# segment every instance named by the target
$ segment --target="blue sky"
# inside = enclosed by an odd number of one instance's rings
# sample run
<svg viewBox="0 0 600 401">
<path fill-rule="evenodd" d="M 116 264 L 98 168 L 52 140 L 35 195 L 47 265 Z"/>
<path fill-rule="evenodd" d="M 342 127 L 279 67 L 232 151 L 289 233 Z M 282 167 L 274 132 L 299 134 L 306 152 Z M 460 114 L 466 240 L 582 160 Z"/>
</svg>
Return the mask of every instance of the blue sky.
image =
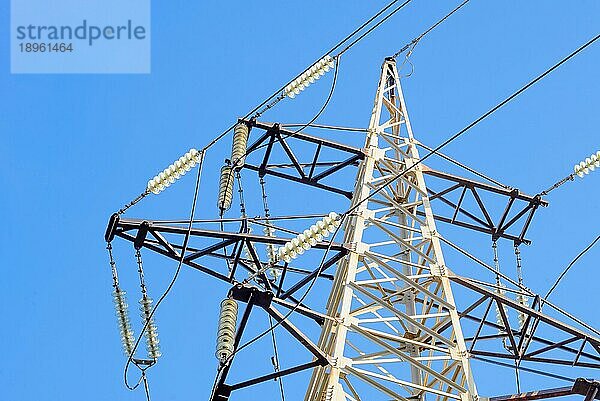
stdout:
<svg viewBox="0 0 600 401">
<path fill-rule="evenodd" d="M 0 231 L 4 270 L 0 294 L 2 360 L 0 367 L 0 400 L 143 400 L 142 392 L 129 393 L 122 384 L 123 363 L 111 300 L 111 280 L 103 235 L 108 216 L 143 190 L 148 179 L 192 147 L 200 148 L 261 100 L 314 61 L 324 51 L 385 4 L 381 2 L 325 2 L 309 0 L 298 4 L 273 1 L 152 3 L 152 73 L 145 75 L 10 75 L 8 0 L 0 3 L 0 156 L 5 167 L 0 171 L 2 221 L 5 227 Z M 416 138 L 431 146 L 440 143 L 542 71 L 597 34 L 600 5 L 597 1 L 473 1 L 422 41 L 411 58 L 415 72 L 402 82 Z M 598 149 L 600 86 L 597 76 L 600 48 L 597 43 L 446 148 L 447 154 L 525 192 L 535 194 L 571 172 L 572 165 Z M 157 314 L 164 356 L 149 375 L 155 400 L 206 399 L 217 367 L 213 356 L 218 305 L 228 289 L 202 274 L 184 269 L 174 290 Z M 344 56 L 335 95 L 319 122 L 358 127 L 367 126 L 381 62 L 459 2 L 416 0 Z M 550 207 L 539 212 L 529 233 L 534 242 L 523 250 L 527 286 L 543 294 L 570 259 L 599 233 L 598 173 L 568 184 L 549 195 Z M 597 246 L 578 263 L 553 295 L 555 302 L 599 328 L 596 270 L 600 250 Z M 186 218 L 194 180 L 187 176 L 169 192 L 143 202 L 128 214 L 132 217 Z M 264 116 L 264 121 L 305 122 L 317 111 L 327 93 L 330 76 L 293 101 L 286 101 Z M 217 171 L 230 146 L 228 140 L 214 147 L 204 175 L 197 216 L 214 217 Z M 147 256 L 149 289 L 157 299 L 174 272 L 173 262 Z M 310 213 L 321 199 L 310 202 L 290 196 L 296 188 L 283 186 L 273 197 L 273 209 L 281 215 L 289 210 Z M 510 372 L 501 380 L 481 367 L 476 376 L 484 396 L 514 392 L 514 378 Z M 116 252 L 123 279 L 135 299 L 134 255 L 128 244 L 120 243 Z M 463 245 L 491 263 L 490 239 L 470 235 Z M 302 398 L 305 377 L 286 380 L 289 401 Z M 564 385 L 545 379 L 524 377 L 521 385 L 525 390 Z M 274 382 L 248 394 L 277 395 Z M 510 243 L 503 250 L 511 270 Z M 264 328 L 261 322 L 250 328 L 250 334 Z M 337 140 L 360 143 L 361 139 L 341 137 Z M 251 184 L 248 196 L 258 195 Z M 330 207 L 342 211 L 341 203 Z M 252 360 L 252 353 L 240 362 Z"/>
</svg>

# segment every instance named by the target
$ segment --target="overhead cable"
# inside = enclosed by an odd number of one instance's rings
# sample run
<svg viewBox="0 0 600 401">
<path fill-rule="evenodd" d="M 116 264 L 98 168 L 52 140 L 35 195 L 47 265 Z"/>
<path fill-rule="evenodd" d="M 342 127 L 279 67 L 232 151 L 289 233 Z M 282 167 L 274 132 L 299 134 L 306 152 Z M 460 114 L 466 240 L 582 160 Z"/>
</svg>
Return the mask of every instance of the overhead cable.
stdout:
<svg viewBox="0 0 600 401">
<path fill-rule="evenodd" d="M 340 223 L 341 223 L 355 210 L 362 204 L 370 199 L 390 184 L 412 169 L 459 137 L 532 86 L 548 75 L 553 71 L 588 47 L 600 38 L 599 34 L 581 46 L 547 70 L 535 78 L 498 104 L 461 130 L 446 140 L 406 169 L 401 173 L 397 174 L 345 212 L 340 217 Z M 271 328 L 267 329 L 244 344 L 235 350 L 232 357 L 243 349 L 249 346 L 263 337 L 268 334 L 293 314 L 308 295 L 312 289 L 323 268 L 327 255 L 330 250 L 336 235 L 342 225 L 337 226 L 336 232 L 328 242 L 328 246 L 321 260 L 317 273 L 302 296 L 297 304 L 280 320 Z M 522 367 L 521 370 L 526 370 Z M 511 368 L 515 367 L 509 365 Z"/>
<path fill-rule="evenodd" d="M 573 173 L 560 180 L 547 189 L 541 192 L 540 195 L 542 196 L 546 195 L 553 190 L 561 186 L 569 181 L 573 181 L 576 176 L 583 178 L 591 172 L 600 167 L 600 150 L 599 150 L 580 162 L 575 164 Z"/>
<path fill-rule="evenodd" d="M 400 0 L 393 0 L 364 22 L 358 27 L 321 56 L 309 67 L 290 80 L 247 113 L 243 118 L 245 120 L 252 117 L 255 118 L 259 116 L 264 112 L 286 97 L 285 90 L 287 87 L 306 73 L 320 60 L 331 55 L 381 16 Z M 413 0 L 407 0 L 403 3 L 394 9 L 382 19 L 352 42 L 336 55 L 337 57 L 346 52 L 392 16 Z M 206 151 L 214 145 L 236 127 L 237 121 L 221 133 L 205 146 L 201 151 Z M 148 195 L 148 191 L 144 191 L 133 200 L 119 210 L 117 214 L 122 214 L 131 207 L 143 199 Z"/>
<path fill-rule="evenodd" d="M 594 37 L 555 64 L 499 103 L 462 129 L 447 139 L 403 171 L 393 176 L 377 189 L 370 194 L 351 208 L 345 214 L 350 213 L 357 209 L 361 204 L 367 201 L 380 192 L 386 187 L 422 163 L 431 156 L 461 136 L 475 126 L 531 87 L 562 65 L 568 61 L 595 42 L 600 38 L 600 33 Z"/>
<path fill-rule="evenodd" d="M 387 11 L 396 4 L 400 0 L 393 0 L 385 6 L 374 15 L 345 37 L 330 49 L 321 55 L 311 66 L 328 55 L 332 54 Z M 242 119 L 248 119 L 260 110 L 270 102 L 282 94 L 286 87 L 292 83 L 310 69 L 310 66 L 290 80 L 245 115 Z M 204 149 L 210 148 L 234 128 L 236 124 L 233 124 L 210 142 Z M 374 28 L 370 28 L 366 33 L 362 34 L 358 40 L 354 40 L 351 44 L 347 46 L 340 52 L 336 55 L 340 55 L 344 53 L 373 31 Z M 384 17 L 384 21 L 388 19 L 413 0 L 407 0 L 398 7 L 390 12 L 391 13 Z M 380 26 L 382 22 L 378 22 L 376 27 Z"/>
<path fill-rule="evenodd" d="M 600 234 L 595 239 L 580 252 L 567 266 L 554 283 L 545 296 L 544 300 L 548 298 L 556 288 L 560 282 L 565 276 L 576 262 L 592 248 L 600 239 Z"/>
<path fill-rule="evenodd" d="M 456 12 L 471 0 L 465 0 L 455 8 L 418 36 L 401 48 L 398 52 L 394 53 L 391 57 L 396 58 L 401 54 L 407 50 L 412 47 L 411 52 L 414 48 L 419 42 L 419 41 L 433 30 Z"/>
<path fill-rule="evenodd" d="M 189 217 L 187 231 L 183 243 L 179 262 L 171 281 L 152 309 L 145 322 L 125 365 L 123 374 L 124 376 L 124 383 L 129 390 L 135 390 L 139 385 L 143 377 L 145 386 L 147 384 L 144 374 L 135 386 L 129 386 L 127 375 L 129 367 L 133 360 L 134 355 L 144 334 L 148 327 L 158 308 L 170 292 L 178 278 L 186 253 L 193 224 L 196 207 L 200 184 L 202 169 L 204 162 L 205 150 L 199 151 L 198 164 L 199 166 L 197 174 L 194 194 Z"/>
</svg>

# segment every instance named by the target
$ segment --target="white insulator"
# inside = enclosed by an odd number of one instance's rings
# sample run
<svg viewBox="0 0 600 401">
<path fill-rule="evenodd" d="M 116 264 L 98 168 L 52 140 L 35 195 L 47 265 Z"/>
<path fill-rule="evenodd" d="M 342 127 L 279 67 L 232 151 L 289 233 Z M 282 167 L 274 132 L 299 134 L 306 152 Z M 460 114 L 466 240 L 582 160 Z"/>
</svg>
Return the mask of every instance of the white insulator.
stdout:
<svg viewBox="0 0 600 401">
<path fill-rule="evenodd" d="M 519 304 L 527 307 L 528 306 L 528 297 L 522 294 L 518 294 L 517 296 L 517 300 Z M 519 326 L 521 329 L 523 326 L 527 318 L 527 314 L 523 312 L 519 312 L 518 314 Z"/>
<path fill-rule="evenodd" d="M 329 234 L 328 225 L 325 221 L 321 220 L 322 221 L 317 222 L 317 226 L 319 229 L 320 234 L 324 237 L 327 237 Z"/>
<path fill-rule="evenodd" d="M 273 265 L 277 262 L 277 252 L 274 244 L 267 244 L 266 247 L 268 262 Z M 267 226 L 263 228 L 263 233 L 268 237 L 274 237 L 275 231 L 274 227 Z M 269 268 L 268 273 L 276 280 L 278 276 L 278 271 L 274 268 Z M 271 224 L 267 219 L 266 224 Z"/>
<path fill-rule="evenodd" d="M 131 355 L 134 348 L 134 341 L 135 343 L 134 333 L 132 328 L 128 311 L 128 305 L 126 299 L 126 292 L 119 289 L 118 287 L 113 292 L 113 299 L 115 307 L 118 324 L 120 332 L 121 340 L 124 353 L 127 356 Z"/>
<path fill-rule="evenodd" d="M 275 263 L 276 257 L 276 253 L 275 248 L 273 244 L 267 244 L 267 255 L 270 263 Z M 270 237 L 274 237 L 275 231 L 275 229 L 271 227 L 264 227 L 263 232 L 266 236 Z"/>
<path fill-rule="evenodd" d="M 231 166 L 226 165 L 222 167 L 221 172 L 219 186 L 219 190 L 217 206 L 223 212 L 227 210 L 231 207 L 233 196 L 234 175 L 233 170 Z"/>
<path fill-rule="evenodd" d="M 197 150 L 192 148 L 183 156 L 157 175 L 152 179 L 148 181 L 147 187 L 147 191 L 158 194 L 167 188 L 188 171 L 190 171 L 194 166 L 200 162 L 200 152 Z"/>
<path fill-rule="evenodd" d="M 306 238 L 309 245 L 309 247 L 315 246 L 320 240 L 316 238 L 315 237 L 310 229 L 308 229 L 303 232 L 303 233 Z"/>
<path fill-rule="evenodd" d="M 284 90 L 285 95 L 292 99 L 308 86 L 316 81 L 334 66 L 334 61 L 331 56 L 327 55 L 317 62 L 307 70 L 299 77 L 286 86 Z"/>
<path fill-rule="evenodd" d="M 270 263 L 275 263 L 276 259 L 276 255 L 275 246 L 272 244 L 268 244 L 267 247 L 267 254 L 269 262 Z"/>
<path fill-rule="evenodd" d="M 278 249 L 277 253 L 279 260 L 282 260 L 288 263 L 293 259 L 302 254 L 321 241 L 331 233 L 334 233 L 341 223 L 340 216 L 333 212 L 332 212 L 314 225 L 286 243 L 286 244 Z"/>
<path fill-rule="evenodd" d="M 291 239 L 291 242 L 293 246 L 293 250 L 299 255 L 303 254 L 304 253 L 304 249 L 298 237 Z"/>
<path fill-rule="evenodd" d="M 159 345 L 158 330 L 153 317 L 151 317 L 152 311 L 152 299 L 144 295 L 140 300 L 140 310 L 142 319 L 145 325 L 147 323 L 146 329 L 144 333 L 146 340 L 146 347 L 148 355 L 151 359 L 156 359 L 162 356 Z"/>
<path fill-rule="evenodd" d="M 596 152 L 589 157 L 574 166 L 574 171 L 579 177 L 583 177 L 583 176 L 588 174 L 596 169 L 600 167 L 600 151 Z"/>
<path fill-rule="evenodd" d="M 248 248 L 252 245 L 250 245 L 247 243 L 243 246 L 244 256 L 247 260 L 252 260 L 252 256 L 250 252 L 250 248 Z M 252 228 L 250 227 L 248 227 L 248 234 L 252 233 Z"/>
<path fill-rule="evenodd" d="M 499 326 L 504 327 L 504 322 L 500 311 L 500 307 L 496 303 L 496 317 L 497 323 Z M 505 295 L 506 291 L 502 288 L 500 288 L 495 290 L 495 291 L 501 295 Z M 504 314 L 508 317 L 508 311 L 506 307 L 502 306 L 504 310 Z M 501 333 L 504 331 L 501 329 L 499 329 L 499 332 Z M 503 287 L 503 283 L 499 285 Z M 510 327 L 508 327 L 507 330 L 510 330 Z"/>
<path fill-rule="evenodd" d="M 503 322 L 499 307 L 496 304 L 496 317 L 497 325 L 503 327 L 504 327 L 504 322 Z M 504 331 L 501 329 L 499 329 L 499 332 L 501 333 Z"/>
<path fill-rule="evenodd" d="M 323 239 L 323 235 L 322 237 L 321 231 L 317 225 L 315 224 L 310 227 L 310 230 L 312 234 L 311 238 L 313 238 L 318 242 L 322 241 Z"/>
<path fill-rule="evenodd" d="M 328 216 L 332 221 L 332 224 L 334 224 L 336 228 L 337 227 L 341 224 L 341 218 L 338 214 L 334 212 L 330 212 Z"/>
<path fill-rule="evenodd" d="M 222 301 L 220 311 L 217 334 L 217 339 L 216 358 L 222 363 L 226 363 L 233 353 L 235 340 L 237 319 L 237 314 L 238 306 L 236 301 L 231 299 L 226 299 Z"/>
<path fill-rule="evenodd" d="M 311 247 L 310 237 L 308 236 L 304 233 L 303 233 L 297 236 L 300 243 L 300 246 L 305 250 L 309 250 Z"/>
<path fill-rule="evenodd" d="M 247 125 L 243 123 L 240 123 L 235 126 L 234 131 L 232 146 L 231 160 L 232 164 L 235 170 L 240 170 L 243 166 L 245 161 L 245 157 L 247 150 L 247 144 L 249 129 Z"/>
</svg>

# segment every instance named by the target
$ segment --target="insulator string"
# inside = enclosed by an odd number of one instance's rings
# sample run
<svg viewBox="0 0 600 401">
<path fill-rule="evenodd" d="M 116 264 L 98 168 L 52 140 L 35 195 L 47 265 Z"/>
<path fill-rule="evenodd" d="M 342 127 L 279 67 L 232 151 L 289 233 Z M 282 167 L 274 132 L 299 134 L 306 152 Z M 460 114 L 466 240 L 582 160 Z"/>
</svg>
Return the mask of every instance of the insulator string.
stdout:
<svg viewBox="0 0 600 401">
<path fill-rule="evenodd" d="M 240 123 L 235 126 L 232 144 L 231 161 L 233 166 L 235 166 L 235 170 L 239 171 L 243 166 L 245 162 L 245 158 L 247 151 L 247 144 L 249 133 L 249 127 L 244 123 Z"/>
<path fill-rule="evenodd" d="M 496 272 L 496 293 L 500 295 L 505 295 L 504 285 L 501 281 L 500 276 L 500 267 L 497 246 L 497 242 L 494 240 L 492 243 L 494 267 Z M 504 321 L 502 317 L 502 311 L 508 320 L 508 312 L 506 307 L 500 305 L 500 303 L 496 302 L 496 317 L 498 326 L 500 326 L 499 330 L 499 334 L 503 334 L 504 330 L 501 330 L 504 326 L 506 333 L 508 333 L 510 329 L 509 324 L 505 325 Z M 505 349 L 508 349 L 506 339 L 504 336 L 502 339 L 502 343 Z M 503 310 L 499 309 L 503 307 Z"/>
<path fill-rule="evenodd" d="M 291 240 L 277 250 L 277 255 L 278 259 L 288 263 L 292 260 L 320 242 L 331 233 L 334 233 L 341 223 L 340 216 L 333 212 L 330 213 L 330 214 Z"/>
<path fill-rule="evenodd" d="M 568 182 L 574 180 L 576 176 L 583 178 L 591 172 L 600 167 L 600 150 L 578 163 L 574 165 L 574 172 L 565 177 L 554 184 L 550 187 L 540 193 L 541 196 L 545 196 L 550 192 Z"/>
<path fill-rule="evenodd" d="M 217 206 L 220 212 L 221 217 L 223 216 L 224 212 L 228 210 L 231 206 L 233 199 L 233 193 L 234 177 L 233 168 L 229 164 L 225 164 L 221 169 L 219 184 L 219 190 Z"/>
<path fill-rule="evenodd" d="M 177 281 L 187 250 L 188 244 L 192 229 L 200 185 L 203 165 L 204 164 L 205 150 L 200 151 L 199 167 L 196 178 L 195 188 L 188 223 L 187 231 L 183 242 L 181 254 L 175 273 L 171 281 L 152 309 L 150 316 L 152 318 L 161 304 L 168 295 Z M 133 349 L 128 358 L 123 371 L 123 378 L 125 386 L 130 390 L 134 390 L 139 386 L 142 381 L 141 375 L 136 385 L 130 387 L 127 376 L 130 364 L 133 363 L 139 370 L 143 370 L 133 359 L 133 355 L 138 347 L 144 333 L 149 326 L 149 322 L 147 320 L 142 328 L 142 332 L 137 338 Z"/>
<path fill-rule="evenodd" d="M 516 260 L 516 265 L 517 279 L 520 287 L 524 287 L 524 284 L 522 268 L 522 262 L 520 249 L 518 244 L 515 243 L 514 249 Z M 524 306 L 528 306 L 528 298 L 521 290 L 516 297 L 519 304 Z M 522 328 L 526 320 L 527 316 L 524 312 L 519 311 L 518 313 L 519 327 Z"/>
<path fill-rule="evenodd" d="M 270 210 L 268 204 L 267 194 L 266 189 L 266 183 L 264 177 L 260 177 L 259 181 L 261 188 L 262 198 L 264 211 L 265 221 L 265 227 L 263 228 L 263 232 L 266 236 L 271 237 L 275 237 L 275 228 L 271 227 L 270 214 Z M 273 266 L 277 262 L 277 258 L 276 249 L 274 244 L 266 244 L 267 256 L 269 265 Z M 266 271 L 272 276 L 275 281 L 278 279 L 278 270 L 273 267 Z"/>
<path fill-rule="evenodd" d="M 148 180 L 146 192 L 151 192 L 156 195 L 163 191 L 188 172 L 200 162 L 200 152 L 193 148 L 184 155 L 149 181 Z"/>
<path fill-rule="evenodd" d="M 136 252 L 136 258 L 138 266 L 138 271 L 142 296 L 139 302 L 140 304 L 140 311 L 142 320 L 145 326 L 147 326 L 144 335 L 146 338 L 146 347 L 149 358 L 155 360 L 162 355 L 159 347 L 158 330 L 152 315 L 152 308 L 153 300 L 148 295 L 147 288 L 145 282 L 142 258 L 139 248 Z"/>
<path fill-rule="evenodd" d="M 339 230 L 343 217 L 334 212 L 333 211 L 308 229 L 293 238 L 277 249 L 275 263 L 278 261 L 283 261 L 287 263 L 302 254 L 306 251 L 320 242 L 331 233 L 334 233 L 330 242 L 329 240 L 328 250 L 333 243 L 333 239 Z M 275 264 L 269 263 L 244 280 L 241 284 L 247 284 L 253 279 L 266 271 Z"/>
<path fill-rule="evenodd" d="M 284 94 L 288 97 L 292 99 L 306 88 L 328 72 L 334 65 L 334 61 L 331 56 L 327 55 L 314 64 L 298 78 L 285 87 Z"/>
<path fill-rule="evenodd" d="M 217 333 L 216 356 L 222 366 L 232 355 L 235 348 L 235 343 L 237 320 L 238 306 L 236 301 L 232 299 L 226 298 L 221 302 Z"/>
<path fill-rule="evenodd" d="M 116 263 L 113 256 L 111 243 L 107 243 L 107 248 L 109 255 L 109 261 L 111 269 L 113 284 L 113 290 L 112 294 L 122 346 L 124 354 L 128 356 L 133 351 L 135 338 L 129 315 L 127 299 L 126 298 L 126 292 L 121 289 L 119 285 Z"/>
</svg>

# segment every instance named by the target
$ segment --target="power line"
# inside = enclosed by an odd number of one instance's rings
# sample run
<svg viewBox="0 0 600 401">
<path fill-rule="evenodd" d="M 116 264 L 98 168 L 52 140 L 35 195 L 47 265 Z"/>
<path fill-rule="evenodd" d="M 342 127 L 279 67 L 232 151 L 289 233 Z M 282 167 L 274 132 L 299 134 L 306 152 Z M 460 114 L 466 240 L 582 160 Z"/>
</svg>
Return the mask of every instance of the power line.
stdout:
<svg viewBox="0 0 600 401">
<path fill-rule="evenodd" d="M 437 155 L 446 160 L 469 172 L 502 188 L 509 189 L 510 187 L 501 183 L 498 181 L 485 175 L 470 167 L 440 152 L 436 152 Z M 432 151 L 432 148 L 429 147 L 420 142 L 417 142 L 417 146 L 420 146 L 429 151 Z"/>
<path fill-rule="evenodd" d="M 309 125 L 311 126 L 309 127 L 314 128 L 339 131 L 355 132 L 364 133 L 368 131 L 366 128 L 349 127 L 335 126 L 319 124 L 313 124 L 315 123 Z M 302 126 L 305 124 L 300 124 L 296 123 L 292 124 L 287 123 L 289 124 L 281 124 L 282 127 L 291 127 Z"/>
<path fill-rule="evenodd" d="M 278 97 L 287 86 L 307 71 L 319 60 L 328 55 L 333 53 L 375 20 L 396 4 L 400 0 L 393 0 L 348 35 L 327 51 L 313 63 L 308 67 L 291 79 L 244 116 L 244 119 L 247 119 L 257 112 L 263 107 L 269 104 L 270 101 Z M 234 128 L 236 124 L 233 124 L 203 148 L 206 150 L 211 147 L 226 135 Z M 369 34 L 377 27 L 381 25 L 380 21 L 375 27 L 368 30 L 365 34 L 361 35 L 359 39 L 354 41 L 340 52 L 338 56 L 344 53 Z M 384 17 L 384 21 L 388 19 L 412 0 L 407 0 L 406 2 L 394 10 L 388 15 Z"/>
<path fill-rule="evenodd" d="M 341 57 L 337 55 L 335 66 L 334 75 L 331 88 L 327 97 L 324 103 L 321 108 L 311 120 L 292 132 L 281 137 L 281 140 L 292 138 L 306 128 L 310 126 L 318 119 L 327 107 L 334 93 L 336 87 L 338 76 L 339 69 L 339 65 Z M 269 146 L 269 142 L 256 147 L 250 151 L 251 152 L 246 151 L 244 157 L 240 158 L 234 162 L 234 168 L 239 162 L 239 160 L 243 160 L 245 157 L 254 152 L 265 147 Z"/>
<path fill-rule="evenodd" d="M 182 247 L 181 256 L 174 275 L 167 288 L 158 300 L 147 319 L 135 343 L 134 347 L 129 356 L 124 369 L 124 383 L 129 390 L 135 390 L 140 383 L 139 380 L 136 385 L 132 387 L 128 384 L 127 375 L 128 369 L 132 361 L 143 335 L 156 311 L 160 305 L 170 292 L 178 278 L 185 257 L 192 228 L 199 190 L 201 176 L 205 153 L 202 149 L 199 164 L 198 171 L 196 179 L 195 188 L 190 214 L 187 232 Z M 145 383 L 145 387 L 147 388 L 147 383 Z M 145 382 L 145 376 L 143 376 Z"/>
<path fill-rule="evenodd" d="M 523 367 L 520 367 L 519 370 L 527 372 L 549 377 L 574 383 L 576 380 L 568 377 L 550 373 L 535 369 Z M 509 364 L 473 355 L 472 354 L 470 358 L 495 365 L 509 368 L 514 370 L 514 366 Z"/>
<path fill-rule="evenodd" d="M 366 27 L 382 15 L 400 0 L 393 0 L 381 9 L 374 15 L 364 22 L 357 28 L 345 37 L 320 57 L 307 68 L 286 83 L 247 113 L 243 118 L 245 120 L 251 117 L 257 117 L 280 101 L 286 97 L 283 94 L 284 89 L 295 80 L 300 77 L 312 67 L 317 62 L 326 56 L 336 51 Z M 346 47 L 336 55 L 337 58 L 347 51 L 371 33 L 371 32 L 413 0 L 407 0 L 387 15 L 381 20 Z M 202 151 L 206 151 L 213 146 L 233 129 L 238 124 L 236 122 L 225 130 L 202 148 Z M 145 192 L 119 210 L 119 214 L 123 213 L 128 209 L 143 199 L 148 194 Z M 264 106 L 266 108 L 261 111 Z"/>
<path fill-rule="evenodd" d="M 407 5 L 413 0 L 407 0 L 396 8 L 389 14 L 376 24 L 348 45 L 341 51 L 338 53 L 338 57 L 344 53 L 365 37 L 382 24 Z"/>
<path fill-rule="evenodd" d="M 235 355 L 243 349 L 249 346 L 268 334 L 285 321 L 299 308 L 314 286 L 324 267 L 326 258 L 333 244 L 335 237 L 342 226 L 343 220 L 346 216 L 341 216 L 342 220 L 337 227 L 330 240 L 317 270 L 317 272 L 311 281 L 307 289 L 294 306 L 284 315 L 282 319 L 277 321 L 273 326 L 254 337 L 235 350 L 225 363 L 229 363 Z"/>
<path fill-rule="evenodd" d="M 600 240 L 600 235 L 599 235 L 584 249 L 573 259 L 559 276 L 555 282 L 549 290 L 543 299 L 547 299 L 556 288 L 565 275 L 566 275 L 574 264 L 585 254 Z"/>
<path fill-rule="evenodd" d="M 381 191 L 387 186 L 420 164 L 434 154 L 458 138 L 485 119 L 531 87 L 555 70 L 595 42 L 600 38 L 600 33 L 594 37 L 548 69 L 502 101 L 475 120 L 443 142 L 402 172 L 395 175 L 361 201 L 344 213 L 345 214 L 350 213 Z"/>
<path fill-rule="evenodd" d="M 273 360 L 273 364 L 275 372 L 279 372 L 280 368 L 278 349 L 276 338 L 274 330 L 271 330 L 271 334 L 272 344 L 274 352 Z M 285 397 L 283 381 L 283 376 L 276 379 L 278 381 L 281 399 L 283 401 L 285 401 Z M 269 314 L 269 319 L 270 327 L 274 326 L 273 325 L 273 321 L 271 316 Z"/>
<path fill-rule="evenodd" d="M 366 197 L 341 215 L 342 221 L 364 202 L 369 200 L 387 186 L 420 164 L 425 160 L 443 148 L 512 100 L 563 64 L 588 47 L 600 38 L 599 34 L 574 51 L 550 68 L 538 76 L 477 119 L 439 145 L 406 169 L 401 173 L 397 174 Z M 294 313 L 307 296 L 313 287 L 324 265 L 327 255 L 330 250 L 336 235 L 342 225 L 341 223 L 332 236 L 315 276 L 309 286 L 296 305 L 286 314 L 282 320 L 277 322 L 273 327 L 266 330 L 244 344 L 233 352 L 229 360 L 240 351 L 266 335 L 273 330 Z M 513 368 L 513 366 L 507 365 Z"/>
<path fill-rule="evenodd" d="M 419 41 L 433 30 L 456 12 L 471 0 L 464 0 L 464 1 L 438 21 L 418 36 L 401 48 L 398 52 L 394 53 L 391 57 L 396 58 L 405 51 L 412 47 L 413 49 L 419 42 Z"/>
</svg>

